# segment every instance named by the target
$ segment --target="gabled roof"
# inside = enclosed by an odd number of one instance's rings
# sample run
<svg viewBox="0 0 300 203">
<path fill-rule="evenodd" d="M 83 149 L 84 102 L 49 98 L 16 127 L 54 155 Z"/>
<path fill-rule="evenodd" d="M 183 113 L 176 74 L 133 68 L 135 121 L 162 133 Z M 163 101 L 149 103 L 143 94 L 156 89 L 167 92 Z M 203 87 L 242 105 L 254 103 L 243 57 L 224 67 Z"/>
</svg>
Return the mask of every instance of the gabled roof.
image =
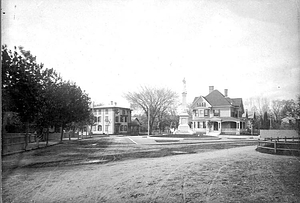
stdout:
<svg viewBox="0 0 300 203">
<path fill-rule="evenodd" d="M 232 98 L 234 99 L 230 99 L 232 103 L 233 106 L 240 106 L 242 103 L 242 98 Z"/>
<path fill-rule="evenodd" d="M 192 103 L 193 105 L 199 97 L 195 97 Z"/>
<path fill-rule="evenodd" d="M 231 105 L 231 104 L 225 96 L 217 90 L 213 90 L 213 91 L 209 93 L 206 97 L 203 97 L 213 106 L 226 106 Z"/>
<path fill-rule="evenodd" d="M 139 126 L 143 124 L 140 122 L 138 118 L 134 118 L 130 123 L 131 126 Z"/>
<path fill-rule="evenodd" d="M 197 106 L 197 102 L 201 99 L 201 103 L 202 102 L 208 103 L 208 106 L 210 106 L 210 104 L 206 99 L 205 97 L 201 96 L 197 97 L 195 97 L 193 103 L 192 104 L 192 108 L 195 108 Z"/>
</svg>

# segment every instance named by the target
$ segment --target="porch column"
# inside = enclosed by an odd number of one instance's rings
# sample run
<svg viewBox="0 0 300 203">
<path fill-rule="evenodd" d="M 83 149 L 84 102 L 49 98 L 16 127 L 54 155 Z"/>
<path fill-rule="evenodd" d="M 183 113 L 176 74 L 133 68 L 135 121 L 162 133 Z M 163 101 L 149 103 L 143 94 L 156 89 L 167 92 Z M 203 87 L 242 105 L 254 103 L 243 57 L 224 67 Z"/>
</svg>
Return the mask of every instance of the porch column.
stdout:
<svg viewBox="0 0 300 203">
<path fill-rule="evenodd" d="M 240 122 L 236 122 L 236 135 L 240 135 Z"/>
<path fill-rule="evenodd" d="M 218 130 L 221 135 L 222 130 L 221 132 L 221 121 L 218 121 Z"/>
<path fill-rule="evenodd" d="M 208 122 L 209 121 L 205 121 L 206 127 L 206 134 L 208 135 L 210 131 L 209 129 Z"/>
</svg>

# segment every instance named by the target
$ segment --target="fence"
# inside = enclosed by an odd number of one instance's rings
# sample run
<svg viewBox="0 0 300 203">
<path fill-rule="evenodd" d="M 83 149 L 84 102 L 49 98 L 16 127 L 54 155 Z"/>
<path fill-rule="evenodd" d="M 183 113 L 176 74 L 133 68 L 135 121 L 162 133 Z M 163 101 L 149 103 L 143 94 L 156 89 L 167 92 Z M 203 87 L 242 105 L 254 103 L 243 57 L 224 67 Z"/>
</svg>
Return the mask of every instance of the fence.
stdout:
<svg viewBox="0 0 300 203">
<path fill-rule="evenodd" d="M 37 137 L 36 134 L 30 133 L 26 136 L 26 133 L 6 133 L 2 134 L 2 155 L 10 154 L 12 153 L 25 151 L 26 149 L 33 148 L 38 148 L 46 145 L 46 141 L 44 139 L 42 140 Z M 70 138 L 68 139 L 75 138 L 81 139 L 89 137 L 87 133 L 83 133 L 76 132 L 74 133 L 70 131 L 71 132 L 65 132 L 63 136 L 63 138 Z M 59 133 L 50 133 L 48 139 L 49 142 L 55 143 L 59 142 L 61 138 L 61 134 Z"/>
<path fill-rule="evenodd" d="M 26 142 L 25 137 L 26 137 L 24 133 L 7 133 L 2 135 L 2 154 L 6 154 L 12 152 L 18 151 L 25 150 L 26 146 Z M 31 138 L 30 136 L 27 141 L 29 142 Z"/>
<path fill-rule="evenodd" d="M 2 135 L 2 153 L 3 155 L 8 154 L 15 152 L 25 151 L 28 145 L 32 144 L 30 143 L 36 143 L 38 144 L 35 146 L 39 147 L 39 143 L 36 142 L 39 141 L 41 144 L 42 142 L 37 138 L 36 134 L 30 133 L 26 136 L 26 133 L 6 133 Z M 59 141 L 60 139 L 60 133 L 50 133 L 49 136 L 48 140 L 51 141 Z"/>
<path fill-rule="evenodd" d="M 271 138 L 264 138 L 264 140 L 260 140 L 259 139 L 257 148 L 260 149 L 265 149 L 274 151 L 274 153 L 278 153 L 278 151 L 286 151 L 300 153 L 300 138 L 298 137 L 290 137 L 278 138 L 280 137 L 275 138 L 269 137 Z"/>
<path fill-rule="evenodd" d="M 260 130 L 260 137 L 263 138 L 272 138 L 270 137 L 275 138 L 283 138 L 287 137 L 288 138 L 295 137 L 299 137 L 298 133 L 296 132 L 298 131 L 292 130 Z"/>
</svg>

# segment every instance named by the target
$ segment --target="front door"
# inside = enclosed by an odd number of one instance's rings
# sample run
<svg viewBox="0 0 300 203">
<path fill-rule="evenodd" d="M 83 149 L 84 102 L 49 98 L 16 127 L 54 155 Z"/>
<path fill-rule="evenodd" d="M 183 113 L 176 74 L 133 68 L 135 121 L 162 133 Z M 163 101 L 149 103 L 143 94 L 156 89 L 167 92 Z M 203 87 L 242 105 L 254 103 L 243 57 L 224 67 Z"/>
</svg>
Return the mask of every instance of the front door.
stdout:
<svg viewBox="0 0 300 203">
<path fill-rule="evenodd" d="M 214 131 L 218 131 L 218 123 L 216 122 L 214 122 L 213 128 L 214 126 Z"/>
</svg>

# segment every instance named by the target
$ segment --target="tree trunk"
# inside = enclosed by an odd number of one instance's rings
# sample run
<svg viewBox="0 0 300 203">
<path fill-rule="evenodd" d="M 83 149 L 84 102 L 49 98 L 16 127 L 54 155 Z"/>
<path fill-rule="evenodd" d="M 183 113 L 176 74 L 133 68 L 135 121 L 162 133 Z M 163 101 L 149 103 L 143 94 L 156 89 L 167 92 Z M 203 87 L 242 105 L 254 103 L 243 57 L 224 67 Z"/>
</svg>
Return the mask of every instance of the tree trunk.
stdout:
<svg viewBox="0 0 300 203">
<path fill-rule="evenodd" d="M 49 136 L 49 127 L 47 127 L 46 136 L 46 146 L 48 146 Z"/>
<path fill-rule="evenodd" d="M 89 131 L 89 134 L 91 138 L 92 136 L 92 126 L 91 124 Z"/>
<path fill-rule="evenodd" d="M 29 122 L 26 122 L 26 127 L 25 140 L 25 152 L 27 147 L 28 143 L 28 139 L 27 141 L 29 130 Z"/>
<path fill-rule="evenodd" d="M 80 137 L 79 132 L 78 131 L 78 141 Z M 75 126 L 74 128 L 74 134 L 75 132 Z"/>
<path fill-rule="evenodd" d="M 61 124 L 61 135 L 60 139 L 61 143 L 63 140 L 63 134 L 64 136 L 63 129 L 63 124 Z"/>
</svg>

